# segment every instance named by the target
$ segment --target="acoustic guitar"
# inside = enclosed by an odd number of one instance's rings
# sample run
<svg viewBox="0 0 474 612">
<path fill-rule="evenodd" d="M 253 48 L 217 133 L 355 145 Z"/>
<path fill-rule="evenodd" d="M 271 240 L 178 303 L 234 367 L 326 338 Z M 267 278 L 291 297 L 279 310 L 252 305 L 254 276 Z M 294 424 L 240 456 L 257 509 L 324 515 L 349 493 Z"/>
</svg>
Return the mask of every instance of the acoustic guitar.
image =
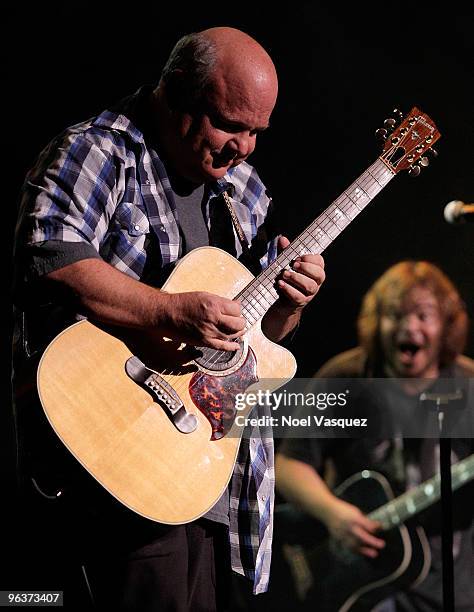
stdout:
<svg viewBox="0 0 474 612">
<path fill-rule="evenodd" d="M 283 542 L 281 548 L 297 598 L 307 607 L 323 612 L 366 612 L 387 597 L 421 583 L 426 576 L 431 564 L 431 555 L 428 541 L 423 528 L 410 520 L 440 499 L 441 485 L 439 474 L 395 498 L 389 482 L 382 474 L 371 470 L 365 470 L 352 476 L 339 485 L 334 492 L 338 497 L 358 507 L 371 519 L 381 523 L 380 532 L 385 541 L 385 546 L 374 560 L 351 551 L 332 539 L 326 537 L 316 544 L 300 537 L 302 544 Z M 451 466 L 452 490 L 456 490 L 474 478 L 474 454 Z M 288 533 L 288 525 L 295 531 L 295 520 L 290 518 L 292 514 L 291 506 L 283 505 L 277 513 L 279 532 Z M 301 514 L 297 529 L 300 534 L 306 529 L 317 533 L 317 526 L 313 526 Z"/>
<path fill-rule="evenodd" d="M 267 339 L 261 331 L 261 318 L 278 298 L 275 281 L 297 256 L 308 253 L 321 253 L 399 172 L 406 169 L 416 175 L 427 162 L 426 153 L 441 135 L 427 115 L 414 108 L 387 138 L 382 153 L 370 167 L 357 179 L 256 278 L 237 260 L 222 250 L 210 247 L 196 248 L 179 262 L 162 289 L 168 292 L 206 291 L 240 301 L 247 331 L 236 353 L 203 348 L 193 350 L 165 337 L 149 346 L 131 337 L 127 330 L 111 329 L 85 320 L 72 325 L 57 336 L 46 349 L 38 366 L 37 381 L 39 395 L 46 417 L 65 446 L 102 486 L 130 509 L 152 520 L 170 524 L 190 522 L 206 513 L 223 493 L 231 477 L 241 438 L 233 428 L 236 394 L 263 389 L 270 391 L 284 384 L 294 376 L 297 364 L 291 352 Z M 388 119 L 385 134 L 395 123 L 395 119 Z M 274 387 L 269 389 L 268 380 L 274 381 Z M 251 409 L 238 412 L 244 417 Z"/>
</svg>

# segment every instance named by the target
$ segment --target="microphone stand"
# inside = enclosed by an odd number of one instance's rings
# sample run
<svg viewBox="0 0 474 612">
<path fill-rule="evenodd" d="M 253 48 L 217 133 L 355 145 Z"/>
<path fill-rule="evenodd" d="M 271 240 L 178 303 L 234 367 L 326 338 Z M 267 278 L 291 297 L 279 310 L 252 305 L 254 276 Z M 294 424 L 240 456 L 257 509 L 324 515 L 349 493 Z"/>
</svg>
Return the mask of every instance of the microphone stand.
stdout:
<svg viewBox="0 0 474 612">
<path fill-rule="evenodd" d="M 451 462 L 451 438 L 443 436 L 444 431 L 445 407 L 451 401 L 458 401 L 462 399 L 463 395 L 461 391 L 457 390 L 453 393 L 422 393 L 419 398 L 420 402 L 433 402 L 438 418 L 438 425 L 440 456 L 440 483 L 442 526 L 442 565 L 443 587 L 443 611 L 448 612 L 455 610 L 453 544 L 453 524 L 452 501 Z"/>
</svg>

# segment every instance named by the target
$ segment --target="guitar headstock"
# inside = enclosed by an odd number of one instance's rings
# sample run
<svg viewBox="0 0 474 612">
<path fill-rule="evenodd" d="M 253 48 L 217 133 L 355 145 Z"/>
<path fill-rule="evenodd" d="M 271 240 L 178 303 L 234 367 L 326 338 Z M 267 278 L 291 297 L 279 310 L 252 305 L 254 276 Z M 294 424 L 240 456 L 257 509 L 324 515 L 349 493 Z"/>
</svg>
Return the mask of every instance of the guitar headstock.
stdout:
<svg viewBox="0 0 474 612">
<path fill-rule="evenodd" d="M 437 157 L 436 151 L 431 147 L 441 136 L 436 126 L 429 116 L 414 106 L 407 116 L 403 118 L 402 123 L 388 136 L 387 131 L 395 126 L 395 119 L 387 119 L 384 124 L 387 129 L 381 128 L 375 133 L 387 139 L 382 154 L 380 158 L 396 173 L 409 168 L 409 175 L 417 176 L 423 167 L 429 165 L 429 160 L 425 153 L 430 153 Z M 401 115 L 400 111 L 394 110 L 395 114 Z"/>
</svg>

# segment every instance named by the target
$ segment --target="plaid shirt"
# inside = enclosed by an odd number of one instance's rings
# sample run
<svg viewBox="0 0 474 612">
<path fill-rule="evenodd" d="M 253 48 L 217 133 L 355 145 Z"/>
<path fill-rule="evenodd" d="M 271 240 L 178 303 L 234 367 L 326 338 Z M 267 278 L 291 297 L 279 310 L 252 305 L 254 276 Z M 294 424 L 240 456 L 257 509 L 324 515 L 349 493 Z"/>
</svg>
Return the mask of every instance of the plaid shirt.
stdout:
<svg viewBox="0 0 474 612">
<path fill-rule="evenodd" d="M 51 240 L 79 243 L 81 255 L 99 256 L 115 267 L 134 278 L 148 281 L 146 270 L 167 269 L 179 258 L 180 237 L 173 195 L 165 168 L 156 151 L 145 140 L 142 132 L 130 119 L 131 113 L 127 112 L 142 94 L 138 92 L 113 110 L 105 111 L 97 117 L 68 129 L 56 138 L 41 154 L 35 166 L 28 174 L 23 193 L 18 231 L 24 246 Z M 274 478 L 273 441 L 268 438 L 262 440 L 258 428 L 244 434 L 230 487 L 230 537 L 232 568 L 254 581 L 254 593 L 265 592 L 268 584 L 271 554 Z M 235 211 L 249 243 L 255 238 L 267 215 L 270 199 L 255 170 L 248 163 L 242 163 L 210 187 L 209 199 L 229 189 Z M 262 270 L 276 257 L 276 238 L 267 242 L 257 262 Z M 234 230 L 237 257 L 242 253 L 242 247 Z"/>
</svg>

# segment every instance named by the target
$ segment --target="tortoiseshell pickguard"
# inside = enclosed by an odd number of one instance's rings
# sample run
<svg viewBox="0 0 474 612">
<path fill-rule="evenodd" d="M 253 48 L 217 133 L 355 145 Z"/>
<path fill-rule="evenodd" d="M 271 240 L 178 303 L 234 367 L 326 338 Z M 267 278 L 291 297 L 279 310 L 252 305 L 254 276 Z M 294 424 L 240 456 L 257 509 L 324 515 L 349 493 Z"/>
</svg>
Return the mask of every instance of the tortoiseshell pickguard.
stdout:
<svg viewBox="0 0 474 612">
<path fill-rule="evenodd" d="M 211 440 L 217 440 L 225 436 L 232 426 L 235 418 L 235 398 L 238 393 L 242 393 L 253 383 L 259 381 L 256 372 L 256 357 L 249 346 L 247 358 L 240 368 L 231 374 L 223 376 L 216 376 L 200 371 L 196 372 L 190 380 L 189 389 L 190 396 L 194 403 L 210 422 L 212 429 Z"/>
</svg>

